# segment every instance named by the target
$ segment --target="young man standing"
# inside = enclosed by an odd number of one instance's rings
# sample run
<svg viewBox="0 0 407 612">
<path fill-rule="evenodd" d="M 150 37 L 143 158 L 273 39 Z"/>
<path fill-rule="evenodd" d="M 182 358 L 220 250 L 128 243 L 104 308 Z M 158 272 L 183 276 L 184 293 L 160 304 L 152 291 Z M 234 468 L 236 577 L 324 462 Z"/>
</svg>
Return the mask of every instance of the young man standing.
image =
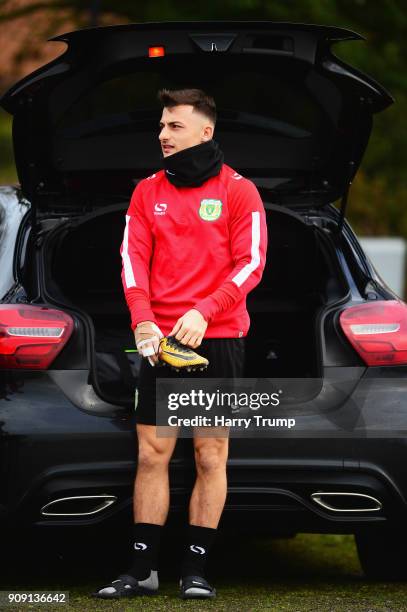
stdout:
<svg viewBox="0 0 407 612">
<path fill-rule="evenodd" d="M 235 378 L 243 376 L 244 342 L 250 322 L 246 307 L 246 296 L 260 281 L 266 260 L 267 234 L 264 207 L 254 184 L 223 163 L 223 155 L 213 137 L 216 120 L 216 107 L 213 99 L 198 88 L 158 92 L 163 108 L 159 133 L 164 169 L 139 182 L 134 190 L 126 217 L 126 226 L 120 251 L 123 263 L 122 278 L 125 297 L 130 311 L 136 344 L 142 356 L 136 412 L 138 447 L 138 462 L 134 490 L 134 562 L 126 573 L 93 594 L 98 597 L 117 598 L 156 592 L 158 588 L 157 559 L 160 537 L 169 509 L 168 466 L 176 444 L 176 437 L 156 437 L 155 381 L 157 377 L 177 377 L 177 373 L 158 366 L 160 349 L 159 340 L 164 336 L 171 336 L 190 349 L 200 348 L 199 353 L 210 361 L 206 374 L 193 374 L 217 378 Z M 184 557 L 181 569 L 181 597 L 215 597 L 215 589 L 205 580 L 205 563 L 216 534 L 227 493 L 226 465 L 228 453 L 228 436 L 202 437 L 196 429 L 193 438 L 197 476 L 191 496 Z"/>
</svg>

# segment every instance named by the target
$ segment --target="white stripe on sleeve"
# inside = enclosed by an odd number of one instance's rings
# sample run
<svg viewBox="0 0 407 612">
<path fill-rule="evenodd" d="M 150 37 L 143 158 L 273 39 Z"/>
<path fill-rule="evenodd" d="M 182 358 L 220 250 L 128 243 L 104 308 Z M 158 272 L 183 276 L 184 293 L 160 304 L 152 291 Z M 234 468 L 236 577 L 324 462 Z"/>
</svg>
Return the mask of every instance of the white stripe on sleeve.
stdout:
<svg viewBox="0 0 407 612">
<path fill-rule="evenodd" d="M 231 280 L 239 287 L 247 280 L 250 275 L 260 264 L 260 254 L 259 250 L 260 240 L 260 211 L 252 212 L 252 226 L 251 249 L 251 261 L 242 268 L 235 277 Z"/>
<path fill-rule="evenodd" d="M 137 286 L 135 280 L 130 258 L 128 252 L 128 231 L 129 227 L 130 215 L 126 215 L 126 224 L 124 233 L 123 244 L 122 256 L 124 267 L 126 287 L 128 288 Z"/>
</svg>

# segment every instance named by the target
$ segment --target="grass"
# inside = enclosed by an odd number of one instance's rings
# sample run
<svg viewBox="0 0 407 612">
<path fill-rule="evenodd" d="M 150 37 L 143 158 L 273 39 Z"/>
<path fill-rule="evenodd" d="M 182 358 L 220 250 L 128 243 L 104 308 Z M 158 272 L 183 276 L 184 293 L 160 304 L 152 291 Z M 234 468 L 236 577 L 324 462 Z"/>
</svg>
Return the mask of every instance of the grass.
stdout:
<svg viewBox="0 0 407 612">
<path fill-rule="evenodd" d="M 219 538 L 212 554 L 208 578 L 217 587 L 218 597 L 213 601 L 183 601 L 178 598 L 178 577 L 179 555 L 165 559 L 160 569 L 160 595 L 150 598 L 131 599 L 126 602 L 100 600 L 89 597 L 89 593 L 98 587 L 109 582 L 126 568 L 119 546 L 106 540 L 106 544 L 89 551 L 89 544 L 74 544 L 69 554 L 47 554 L 48 563 L 38 561 L 39 548 L 28 546 L 17 551 L 15 561 L 8 564 L 7 571 L 3 572 L 3 589 L 70 591 L 70 604 L 56 607 L 50 605 L 37 607 L 26 604 L 22 607 L 7 607 L 7 610 L 43 610 L 120 611 L 141 610 L 145 611 L 212 610 L 230 612 L 283 611 L 342 612 L 353 611 L 374 612 L 406 610 L 407 586 L 403 583 L 370 582 L 364 578 L 360 568 L 352 536 L 302 534 L 290 540 L 273 540 L 268 538 L 236 536 Z M 32 558 L 29 562 L 23 550 L 32 550 Z"/>
</svg>

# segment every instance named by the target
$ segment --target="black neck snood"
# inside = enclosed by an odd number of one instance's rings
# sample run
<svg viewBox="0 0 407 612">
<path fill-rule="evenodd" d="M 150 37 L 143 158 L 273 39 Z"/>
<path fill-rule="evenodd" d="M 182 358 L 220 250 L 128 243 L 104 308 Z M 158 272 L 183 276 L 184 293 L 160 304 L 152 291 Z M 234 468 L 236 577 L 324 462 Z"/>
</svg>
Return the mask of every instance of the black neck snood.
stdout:
<svg viewBox="0 0 407 612">
<path fill-rule="evenodd" d="M 223 163 L 224 156 L 217 142 L 212 139 L 208 141 L 185 149 L 162 159 L 167 179 L 174 185 L 178 187 L 197 187 L 201 185 L 210 178 L 219 174 Z"/>
</svg>

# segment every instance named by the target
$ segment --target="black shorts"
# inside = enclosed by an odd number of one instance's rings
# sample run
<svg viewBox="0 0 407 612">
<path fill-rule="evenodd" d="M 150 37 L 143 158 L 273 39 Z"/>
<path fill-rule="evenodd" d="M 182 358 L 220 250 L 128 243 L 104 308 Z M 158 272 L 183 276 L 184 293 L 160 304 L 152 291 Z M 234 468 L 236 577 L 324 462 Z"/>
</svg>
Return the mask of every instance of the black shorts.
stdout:
<svg viewBox="0 0 407 612">
<path fill-rule="evenodd" d="M 156 425 L 156 378 L 185 378 L 189 377 L 196 378 L 243 378 L 245 347 L 245 338 L 209 338 L 203 340 L 202 344 L 195 351 L 209 360 L 209 365 L 204 371 L 186 372 L 177 372 L 168 367 L 152 367 L 146 358 L 142 359 L 139 376 L 138 387 L 135 403 L 135 422 L 141 424 Z"/>
</svg>

